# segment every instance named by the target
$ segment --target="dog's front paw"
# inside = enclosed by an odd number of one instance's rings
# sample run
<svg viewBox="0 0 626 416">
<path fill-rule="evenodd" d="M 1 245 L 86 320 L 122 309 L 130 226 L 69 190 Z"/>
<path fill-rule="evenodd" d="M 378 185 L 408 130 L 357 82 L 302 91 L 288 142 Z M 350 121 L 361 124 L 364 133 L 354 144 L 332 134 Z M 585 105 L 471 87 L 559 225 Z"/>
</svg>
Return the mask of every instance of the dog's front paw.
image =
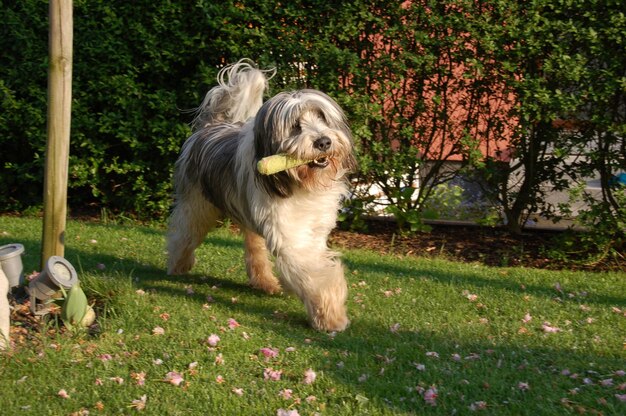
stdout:
<svg viewBox="0 0 626 416">
<path fill-rule="evenodd" d="M 273 295 L 282 293 L 282 288 L 275 277 L 272 276 L 272 279 L 250 279 L 250 285 L 254 288 L 262 291 L 270 295 Z"/>
<path fill-rule="evenodd" d="M 316 330 L 330 332 L 337 332 L 344 331 L 350 323 L 344 308 L 340 308 L 344 310 L 331 313 L 327 310 L 325 311 L 318 309 L 313 317 L 311 317 L 311 324 Z"/>
<path fill-rule="evenodd" d="M 192 268 L 195 264 L 196 260 L 195 261 L 195 256 L 184 258 L 174 262 L 171 258 L 168 263 L 167 275 L 180 275 L 188 273 Z"/>
</svg>

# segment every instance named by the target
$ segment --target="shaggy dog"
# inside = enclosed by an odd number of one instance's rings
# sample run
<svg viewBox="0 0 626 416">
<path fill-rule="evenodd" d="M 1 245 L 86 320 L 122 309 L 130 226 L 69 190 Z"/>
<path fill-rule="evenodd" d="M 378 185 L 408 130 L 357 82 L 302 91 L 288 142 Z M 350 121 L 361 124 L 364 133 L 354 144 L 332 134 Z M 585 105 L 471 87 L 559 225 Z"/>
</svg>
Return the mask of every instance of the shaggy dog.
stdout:
<svg viewBox="0 0 626 416">
<path fill-rule="evenodd" d="M 311 89 L 280 93 L 263 104 L 263 96 L 269 77 L 245 59 L 221 70 L 218 77 L 218 85 L 208 92 L 199 109 L 193 123 L 193 133 L 184 144 L 175 167 L 174 183 L 175 199 L 167 236 L 168 273 L 176 275 L 188 272 L 195 263 L 194 251 L 222 216 L 228 216 L 241 227 L 245 236 L 245 262 L 250 285 L 271 294 L 281 292 L 283 288 L 297 295 L 305 305 L 311 325 L 321 331 L 342 331 L 349 325 L 346 309 L 347 288 L 342 265 L 336 254 L 328 249 L 327 237 L 335 225 L 341 200 L 347 193 L 347 175 L 355 166 L 351 133 L 342 110 L 327 94 Z M 261 175 L 257 169 L 257 162 L 268 155 L 285 154 L 311 162 L 271 175 Z M 279 279 L 274 276 L 270 255 L 275 259 Z"/>
</svg>

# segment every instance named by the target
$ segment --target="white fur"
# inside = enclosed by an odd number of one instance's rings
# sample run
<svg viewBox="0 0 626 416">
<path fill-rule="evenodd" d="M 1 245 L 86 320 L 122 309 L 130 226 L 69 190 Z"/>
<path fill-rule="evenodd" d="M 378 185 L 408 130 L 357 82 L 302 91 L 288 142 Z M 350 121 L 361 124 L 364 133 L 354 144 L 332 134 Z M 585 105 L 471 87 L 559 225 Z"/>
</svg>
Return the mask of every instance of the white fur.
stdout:
<svg viewBox="0 0 626 416">
<path fill-rule="evenodd" d="M 262 105 L 262 97 L 266 84 L 265 72 L 256 69 L 247 61 L 241 61 L 219 72 L 218 85 L 207 94 L 194 122 L 195 132 L 184 144 L 175 171 L 175 205 L 171 216 L 168 237 L 168 274 L 188 273 L 195 261 L 193 252 L 203 240 L 206 233 L 215 226 L 220 215 L 229 216 L 243 228 L 245 234 L 246 266 L 251 285 L 269 293 L 279 292 L 282 286 L 294 293 L 304 302 L 312 325 L 319 330 L 344 330 L 349 323 L 345 307 L 347 288 L 342 266 L 337 255 L 327 248 L 327 238 L 335 224 L 342 197 L 347 193 L 346 173 L 354 166 L 351 135 L 341 108 L 327 95 L 315 90 L 304 90 L 279 94 Z M 316 162 L 269 177 L 261 175 L 256 171 L 256 163 L 260 158 L 277 153 L 285 153 Z M 273 276 L 270 255 L 275 258 L 280 282 Z"/>
</svg>

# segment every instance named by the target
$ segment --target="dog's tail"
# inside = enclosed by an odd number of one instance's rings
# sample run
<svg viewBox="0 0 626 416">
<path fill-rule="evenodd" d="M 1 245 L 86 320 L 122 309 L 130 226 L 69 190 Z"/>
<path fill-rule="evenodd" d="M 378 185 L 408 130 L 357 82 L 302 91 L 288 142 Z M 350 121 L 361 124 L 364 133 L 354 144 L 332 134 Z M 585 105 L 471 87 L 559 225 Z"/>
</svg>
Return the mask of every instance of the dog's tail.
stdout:
<svg viewBox="0 0 626 416">
<path fill-rule="evenodd" d="M 218 85 L 210 90 L 197 110 L 192 125 L 194 131 L 215 123 L 234 123 L 243 122 L 255 115 L 262 105 L 264 92 L 267 87 L 267 81 L 275 74 L 275 70 L 258 70 L 249 59 L 243 59 L 238 62 L 225 67 L 220 70 L 217 77 Z"/>
</svg>

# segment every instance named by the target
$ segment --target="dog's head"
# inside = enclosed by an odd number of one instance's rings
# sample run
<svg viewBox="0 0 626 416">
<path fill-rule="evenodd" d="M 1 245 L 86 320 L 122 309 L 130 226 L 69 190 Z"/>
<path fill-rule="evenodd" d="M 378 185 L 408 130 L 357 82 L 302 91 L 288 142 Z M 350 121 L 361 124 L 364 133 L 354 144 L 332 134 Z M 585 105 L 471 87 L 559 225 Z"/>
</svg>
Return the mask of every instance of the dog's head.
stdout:
<svg viewBox="0 0 626 416">
<path fill-rule="evenodd" d="M 255 147 L 257 161 L 267 156 L 278 154 L 287 154 L 303 160 L 313 160 L 310 163 L 272 175 L 258 177 L 262 184 L 268 192 L 286 197 L 292 193 L 294 185 L 311 190 L 322 190 L 338 180 L 342 180 L 356 165 L 353 150 L 353 141 L 344 113 L 336 102 L 326 94 L 316 90 L 301 90 L 295 92 L 278 94 L 266 102 L 257 113 L 254 124 Z"/>
</svg>

